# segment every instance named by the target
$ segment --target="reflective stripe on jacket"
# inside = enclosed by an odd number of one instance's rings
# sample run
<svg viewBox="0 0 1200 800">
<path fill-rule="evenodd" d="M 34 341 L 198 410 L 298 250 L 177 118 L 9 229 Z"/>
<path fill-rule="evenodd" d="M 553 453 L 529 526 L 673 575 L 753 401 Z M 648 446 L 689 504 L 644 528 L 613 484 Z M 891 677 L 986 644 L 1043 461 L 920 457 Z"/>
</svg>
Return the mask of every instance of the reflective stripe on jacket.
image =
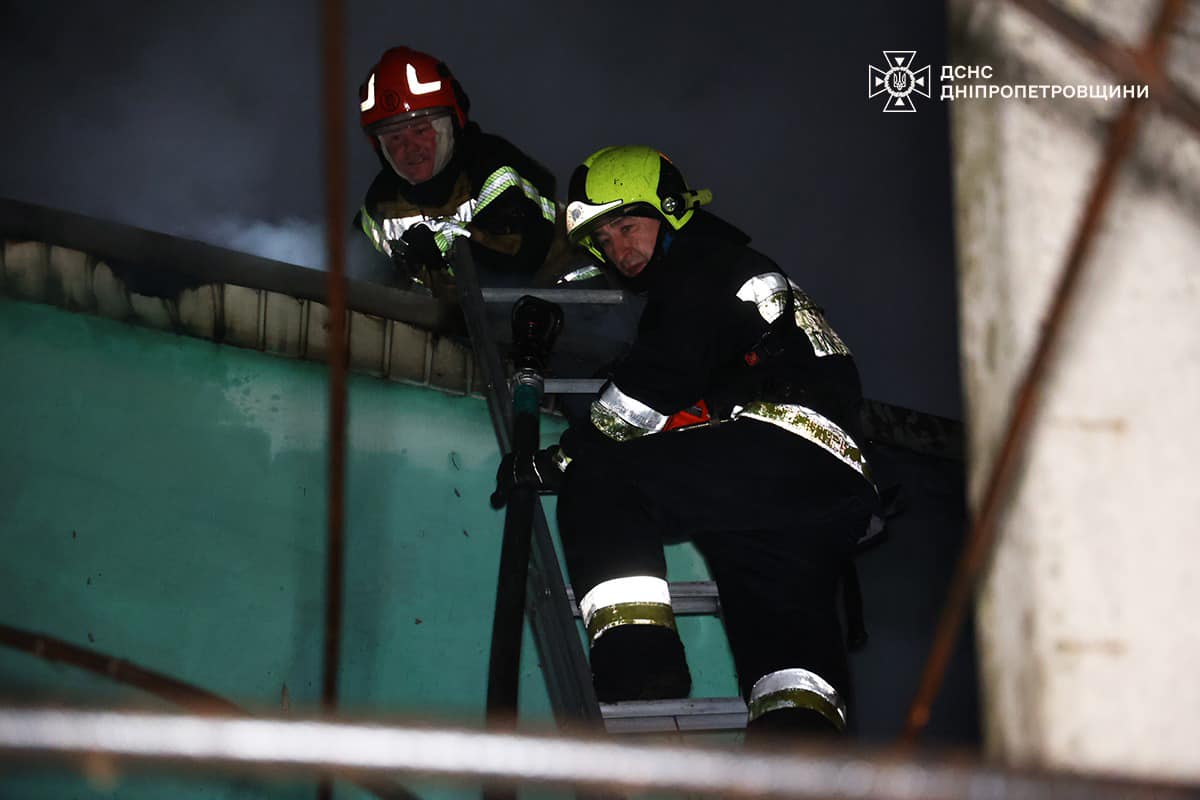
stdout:
<svg viewBox="0 0 1200 800">
<path fill-rule="evenodd" d="M 447 255 L 457 238 L 471 235 L 468 225 L 503 193 L 511 189 L 519 190 L 538 207 L 543 218 L 552 224 L 555 220 L 556 209 L 552 199 L 543 197 L 532 183 L 522 177 L 512 166 L 501 166 L 486 178 L 477 196 L 463 201 L 449 213 L 433 216 L 421 213 L 375 219 L 365 204 L 360 211 L 361 227 L 376 249 L 390 256 L 392 252 L 391 242 L 399 240 L 410 227 L 416 224 L 424 224 L 433 232 L 435 241 L 443 255 Z"/>
<path fill-rule="evenodd" d="M 713 413 L 726 420 L 742 418 L 770 424 L 815 444 L 870 481 L 870 473 L 860 443 L 861 388 L 851 352 L 818 307 L 772 260 L 737 241 L 691 231 L 700 217 L 674 235 L 665 254 L 657 255 L 638 278 L 648 297 L 635 342 L 589 410 L 593 427 L 611 440 L 623 441 L 668 430 L 678 436 L 698 425 L 672 430 L 671 416 L 704 398 Z M 788 307 L 790 291 L 796 332 L 783 340 L 784 352 L 752 367 L 745 356 L 760 345 Z"/>
</svg>

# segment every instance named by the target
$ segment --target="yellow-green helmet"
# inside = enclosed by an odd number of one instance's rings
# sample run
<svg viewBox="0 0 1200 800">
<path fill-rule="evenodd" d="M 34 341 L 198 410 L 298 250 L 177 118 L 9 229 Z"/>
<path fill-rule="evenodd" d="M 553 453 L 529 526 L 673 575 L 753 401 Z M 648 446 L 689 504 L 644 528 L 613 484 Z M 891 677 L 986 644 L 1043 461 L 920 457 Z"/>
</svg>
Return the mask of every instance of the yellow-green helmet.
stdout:
<svg viewBox="0 0 1200 800">
<path fill-rule="evenodd" d="M 603 254 L 592 244 L 591 233 L 598 227 L 621 215 L 642 213 L 664 221 L 677 231 L 690 221 L 696 207 L 711 201 L 711 193 L 706 190 L 694 191 L 689 190 L 680 171 L 665 155 L 649 146 L 609 146 L 596 152 L 577 167 L 570 180 L 566 213 L 566 229 L 570 242 L 586 248 L 601 261 L 605 261 Z"/>
</svg>

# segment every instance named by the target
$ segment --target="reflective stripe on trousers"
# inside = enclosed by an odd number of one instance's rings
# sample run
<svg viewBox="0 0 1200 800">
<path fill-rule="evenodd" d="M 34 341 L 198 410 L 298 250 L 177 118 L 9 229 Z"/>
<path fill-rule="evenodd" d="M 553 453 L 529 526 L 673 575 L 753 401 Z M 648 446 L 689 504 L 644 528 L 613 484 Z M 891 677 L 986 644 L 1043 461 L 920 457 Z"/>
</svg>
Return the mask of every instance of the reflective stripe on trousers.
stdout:
<svg viewBox="0 0 1200 800">
<path fill-rule="evenodd" d="M 592 645 L 606 630 L 623 625 L 656 625 L 674 630 L 676 626 L 670 602 L 669 588 L 666 580 L 648 576 L 634 576 L 612 579 L 599 583 L 584 595 L 579 604 L 589 638 Z"/>
<path fill-rule="evenodd" d="M 755 682 L 748 703 L 749 715 L 748 720 L 752 722 L 765 714 L 781 709 L 800 708 L 816 711 L 826 718 L 840 731 L 845 731 L 847 714 L 845 704 L 834 687 L 814 672 L 799 668 L 791 668 L 768 673 Z"/>
</svg>

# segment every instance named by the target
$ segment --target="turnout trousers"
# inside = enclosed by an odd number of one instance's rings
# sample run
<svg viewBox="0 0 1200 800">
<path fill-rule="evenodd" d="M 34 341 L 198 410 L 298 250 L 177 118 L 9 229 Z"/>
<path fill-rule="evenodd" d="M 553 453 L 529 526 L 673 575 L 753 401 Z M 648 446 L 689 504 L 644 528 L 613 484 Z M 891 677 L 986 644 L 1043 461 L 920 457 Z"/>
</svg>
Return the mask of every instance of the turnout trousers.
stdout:
<svg viewBox="0 0 1200 800">
<path fill-rule="evenodd" d="M 571 462 L 559 494 L 558 517 L 567 569 L 577 598 L 584 598 L 598 586 L 621 586 L 620 578 L 666 579 L 663 544 L 690 538 L 706 561 L 719 592 L 723 620 L 737 670 L 740 689 L 756 719 L 752 693 L 763 677 L 805 671 L 820 676 L 848 705 L 851 690 L 848 663 L 836 602 L 840 569 L 867 526 L 877 496 L 872 483 L 820 447 L 790 432 L 756 420 L 735 421 L 650 435 L 590 450 Z M 605 670 L 670 670 L 654 648 L 629 647 L 618 662 L 597 663 L 597 643 L 616 629 L 653 626 L 620 623 L 620 614 L 614 626 L 590 637 L 593 673 L 599 695 Z"/>
</svg>

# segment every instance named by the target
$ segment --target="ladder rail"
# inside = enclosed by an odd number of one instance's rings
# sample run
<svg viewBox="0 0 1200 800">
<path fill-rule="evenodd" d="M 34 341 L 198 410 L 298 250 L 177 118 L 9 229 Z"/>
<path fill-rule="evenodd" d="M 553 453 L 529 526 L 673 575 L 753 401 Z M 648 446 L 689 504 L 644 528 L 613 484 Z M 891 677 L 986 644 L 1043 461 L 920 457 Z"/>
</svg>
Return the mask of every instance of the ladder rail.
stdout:
<svg viewBox="0 0 1200 800">
<path fill-rule="evenodd" d="M 529 295 L 560 304 L 617 305 L 624 303 L 627 297 L 625 292 L 620 290 L 544 288 L 533 287 L 519 288 L 489 288 L 480 289 L 482 298 L 485 303 L 501 303 L 510 304 L 516 302 L 520 297 Z"/>
<path fill-rule="evenodd" d="M 597 700 L 577 621 L 579 610 L 572 588 L 566 584 L 540 499 L 535 496 L 530 561 L 527 577 L 526 611 L 541 662 L 553 711 L 559 728 L 622 734 L 704 731 L 732 731 L 745 728 L 747 713 L 741 697 L 689 698 L 661 701 L 636 701 L 601 705 Z M 560 303 L 621 303 L 620 292 L 593 293 L 582 290 L 481 290 L 468 248 L 456 245 L 451 256 L 460 291 L 460 301 L 501 455 L 511 452 L 513 411 L 507 373 L 487 319 L 488 303 L 515 302 L 523 293 Z M 680 614 L 720 615 L 720 601 L 714 582 L 708 581 L 670 583 L 672 603 Z M 604 381 L 592 379 L 546 379 L 545 393 L 594 393 Z"/>
<path fill-rule="evenodd" d="M 747 706 L 741 697 L 688 698 L 648 701 L 627 701 L 601 705 L 605 717 L 607 730 L 611 734 L 663 733 L 681 733 L 707 731 L 737 731 L 745 728 L 748 715 Z"/>
<path fill-rule="evenodd" d="M 566 587 L 540 499 L 535 496 L 531 545 L 531 561 L 527 575 L 526 610 L 546 678 L 548 692 L 557 723 L 563 728 L 603 730 L 603 717 L 592 685 L 590 669 L 580 641 Z M 478 284 L 477 274 L 468 246 L 455 246 L 451 257 L 459 287 L 460 301 L 498 443 L 502 456 L 511 451 L 513 410 L 504 366 L 487 322 L 485 300 Z"/>
</svg>

